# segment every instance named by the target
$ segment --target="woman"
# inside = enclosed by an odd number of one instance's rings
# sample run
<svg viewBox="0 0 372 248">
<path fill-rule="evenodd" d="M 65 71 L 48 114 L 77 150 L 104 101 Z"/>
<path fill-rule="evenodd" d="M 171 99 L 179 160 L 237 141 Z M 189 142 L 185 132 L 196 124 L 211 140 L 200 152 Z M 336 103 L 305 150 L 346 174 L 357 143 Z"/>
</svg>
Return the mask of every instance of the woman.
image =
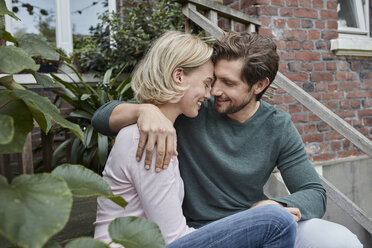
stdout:
<svg viewBox="0 0 372 248">
<path fill-rule="evenodd" d="M 111 242 L 107 229 L 110 222 L 120 216 L 137 216 L 146 218 L 158 224 L 168 247 L 229 247 L 233 248 L 248 247 L 292 247 L 294 243 L 296 223 L 290 214 L 280 206 L 264 206 L 267 210 L 261 221 L 253 224 L 250 216 L 257 215 L 254 208 L 222 219 L 196 230 L 188 226 L 182 212 L 182 203 L 184 194 L 183 183 L 179 173 L 177 156 L 172 158 L 168 168 L 157 173 L 153 170 L 144 170 L 144 158 L 140 161 L 136 161 L 136 152 L 139 140 L 139 131 L 136 124 L 124 128 L 120 131 L 107 161 L 103 176 L 110 185 L 115 195 L 120 195 L 130 203 L 123 209 L 105 198 L 98 198 L 97 218 L 95 224 L 95 237 L 107 243 Z M 155 104 L 160 110 L 173 124 L 179 114 L 183 114 L 189 117 L 196 117 L 204 100 L 210 98 L 210 88 L 213 81 L 213 65 L 210 59 L 212 54 L 212 48 L 194 36 L 174 31 L 169 31 L 157 40 L 135 70 L 132 80 L 132 87 L 138 102 Z M 265 233 L 254 233 L 255 225 L 262 225 L 276 230 L 271 237 L 265 237 Z M 274 224 L 267 225 L 267 218 L 272 218 Z M 151 163 L 155 164 L 155 154 Z"/>
</svg>

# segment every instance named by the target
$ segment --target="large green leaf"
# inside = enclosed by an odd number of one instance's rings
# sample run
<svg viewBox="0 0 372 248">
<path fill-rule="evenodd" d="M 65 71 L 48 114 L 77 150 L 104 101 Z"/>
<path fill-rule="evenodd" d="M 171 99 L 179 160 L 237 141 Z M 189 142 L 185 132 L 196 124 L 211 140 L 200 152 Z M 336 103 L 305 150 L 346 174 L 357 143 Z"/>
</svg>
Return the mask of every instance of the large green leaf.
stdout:
<svg viewBox="0 0 372 248">
<path fill-rule="evenodd" d="M 13 90 L 14 94 L 25 102 L 25 104 L 31 108 L 40 110 L 46 116 L 46 120 L 52 120 L 59 125 L 70 130 L 80 139 L 84 142 L 83 137 L 83 133 L 78 125 L 68 121 L 60 115 L 60 113 L 56 106 L 51 103 L 47 97 L 42 97 L 36 93 L 26 90 Z"/>
<path fill-rule="evenodd" d="M 36 73 L 33 73 L 35 79 L 37 83 L 45 87 L 54 87 L 57 85 L 55 85 L 53 80 L 48 75 L 39 73 L 38 72 L 34 72 Z"/>
<path fill-rule="evenodd" d="M 22 49 L 17 47 L 11 46 L 0 46 L 0 72 L 11 74 L 14 74 L 22 71 L 28 69 L 35 71 L 39 70 L 39 65 L 36 64 L 29 54 L 28 54 Z"/>
<path fill-rule="evenodd" d="M 63 164 L 59 166 L 51 173 L 62 178 L 66 181 L 70 189 L 74 196 L 79 197 L 103 196 L 111 200 L 123 208 L 128 204 L 122 197 L 118 196 L 114 196 L 111 189 L 109 185 L 102 177 L 90 170 L 80 165 Z"/>
<path fill-rule="evenodd" d="M 4 40 L 11 42 L 15 44 L 19 44 L 18 43 L 17 39 L 12 36 L 11 33 L 8 32 L 4 30 L 3 29 L 1 38 Z"/>
<path fill-rule="evenodd" d="M 19 45 L 19 47 L 23 49 L 31 56 L 40 56 L 48 60 L 52 60 L 56 61 L 59 60 L 59 55 L 55 48 L 49 44 L 47 40 L 43 37 L 39 35 L 33 34 L 25 34 L 18 39 Z"/>
<path fill-rule="evenodd" d="M 109 224 L 109 232 L 110 236 L 114 242 L 125 246 L 125 248 L 165 248 L 165 242 L 163 238 L 159 227 L 155 223 L 145 219 L 138 217 L 130 216 L 128 217 L 123 217 L 117 218 Z"/>
<path fill-rule="evenodd" d="M 22 151 L 27 134 L 32 130 L 33 126 L 33 121 L 32 116 L 28 108 L 23 101 L 19 100 L 12 96 L 12 91 L 8 90 L 0 90 L 0 106 L 3 105 L 0 109 L 0 115 L 7 115 L 12 117 L 14 121 L 14 136 L 11 142 L 5 145 L 0 144 L 0 154 L 4 154 L 17 153 Z"/>
<path fill-rule="evenodd" d="M 8 15 L 12 17 L 17 20 L 19 20 L 19 18 L 14 15 L 14 13 L 8 10 L 5 3 L 5 0 L 0 0 L 0 16 L 3 15 L 7 14 Z"/>
<path fill-rule="evenodd" d="M 98 154 L 99 160 L 101 165 L 104 165 L 107 159 L 108 153 L 108 137 L 100 133 L 98 133 Z"/>
<path fill-rule="evenodd" d="M 9 75 L 0 78 L 0 85 L 1 85 L 8 89 L 27 89 L 24 87 L 20 84 L 15 82 L 13 78 L 13 75 Z"/>
<path fill-rule="evenodd" d="M 52 236 L 61 231 L 68 221 L 72 205 L 72 195 L 65 181 L 54 175 L 45 173 L 33 175 L 22 175 L 14 178 L 10 185 L 4 177 L 0 176 L 0 207 L 1 211 L 0 218 L 0 234 L 11 242 L 20 247 L 41 248 Z"/>
<path fill-rule="evenodd" d="M 81 238 L 75 239 L 69 242 L 65 247 L 66 248 L 88 248 L 86 247 L 93 248 L 108 248 L 110 247 L 106 244 L 102 242 L 89 237 L 83 237 Z"/>
<path fill-rule="evenodd" d="M 0 133 L 0 144 L 3 145 L 9 144 L 12 140 L 14 136 L 14 118 L 8 115 L 0 115 L 0 128 L 1 126 Z"/>
<path fill-rule="evenodd" d="M 58 243 L 54 241 L 50 241 L 52 240 L 48 241 L 43 247 L 44 248 L 62 248 L 62 246 Z"/>
</svg>

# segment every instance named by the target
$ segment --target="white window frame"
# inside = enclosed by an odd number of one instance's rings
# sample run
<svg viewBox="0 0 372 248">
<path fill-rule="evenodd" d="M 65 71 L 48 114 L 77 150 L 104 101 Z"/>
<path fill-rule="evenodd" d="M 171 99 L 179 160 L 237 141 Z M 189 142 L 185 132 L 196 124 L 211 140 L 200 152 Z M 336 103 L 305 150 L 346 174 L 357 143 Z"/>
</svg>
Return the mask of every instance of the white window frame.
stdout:
<svg viewBox="0 0 372 248">
<path fill-rule="evenodd" d="M 73 51 L 73 45 L 72 26 L 71 22 L 70 1 L 72 0 L 55 0 L 56 24 L 56 46 L 64 50 L 66 54 L 70 55 Z M 5 26 L 6 30 L 12 34 L 14 34 L 12 26 L 12 22 L 11 17 L 5 14 Z M 108 7 L 110 12 L 115 11 L 116 13 L 116 0 L 109 0 L 108 2 L 109 6 Z M 12 10 L 12 0 L 6 0 L 6 4 L 8 9 Z"/>
<path fill-rule="evenodd" d="M 369 21 L 370 16 L 369 9 L 369 0 L 350 0 L 355 4 L 357 15 L 357 20 L 359 28 L 343 27 L 338 26 L 339 38 L 331 40 L 331 50 L 335 52 L 336 55 L 364 56 L 372 56 L 372 39 L 369 32 L 370 28 Z"/>
</svg>

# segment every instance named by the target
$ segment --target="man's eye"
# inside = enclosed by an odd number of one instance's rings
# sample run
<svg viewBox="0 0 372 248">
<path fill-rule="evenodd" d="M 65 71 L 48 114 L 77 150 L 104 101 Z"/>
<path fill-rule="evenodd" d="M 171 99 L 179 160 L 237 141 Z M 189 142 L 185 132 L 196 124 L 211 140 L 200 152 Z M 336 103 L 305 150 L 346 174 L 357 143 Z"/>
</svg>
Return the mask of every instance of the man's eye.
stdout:
<svg viewBox="0 0 372 248">
<path fill-rule="evenodd" d="M 209 88 L 207 89 L 211 90 L 211 85 L 209 85 L 206 83 L 204 83 L 206 88 Z"/>
</svg>

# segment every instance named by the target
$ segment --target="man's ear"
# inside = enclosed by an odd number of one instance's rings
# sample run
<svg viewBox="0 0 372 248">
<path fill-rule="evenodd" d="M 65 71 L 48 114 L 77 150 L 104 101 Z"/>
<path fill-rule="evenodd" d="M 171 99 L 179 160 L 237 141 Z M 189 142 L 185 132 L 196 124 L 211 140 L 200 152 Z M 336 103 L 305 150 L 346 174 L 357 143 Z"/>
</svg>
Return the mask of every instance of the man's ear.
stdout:
<svg viewBox="0 0 372 248">
<path fill-rule="evenodd" d="M 174 82 L 178 85 L 181 85 L 182 83 L 183 77 L 184 73 L 183 75 L 183 69 L 179 67 L 178 67 L 174 69 L 172 73 L 172 78 Z"/>
<path fill-rule="evenodd" d="M 263 91 L 269 84 L 270 82 L 268 78 L 267 77 L 264 79 L 259 81 L 254 85 L 255 89 L 254 90 L 254 94 L 257 95 Z"/>
</svg>

